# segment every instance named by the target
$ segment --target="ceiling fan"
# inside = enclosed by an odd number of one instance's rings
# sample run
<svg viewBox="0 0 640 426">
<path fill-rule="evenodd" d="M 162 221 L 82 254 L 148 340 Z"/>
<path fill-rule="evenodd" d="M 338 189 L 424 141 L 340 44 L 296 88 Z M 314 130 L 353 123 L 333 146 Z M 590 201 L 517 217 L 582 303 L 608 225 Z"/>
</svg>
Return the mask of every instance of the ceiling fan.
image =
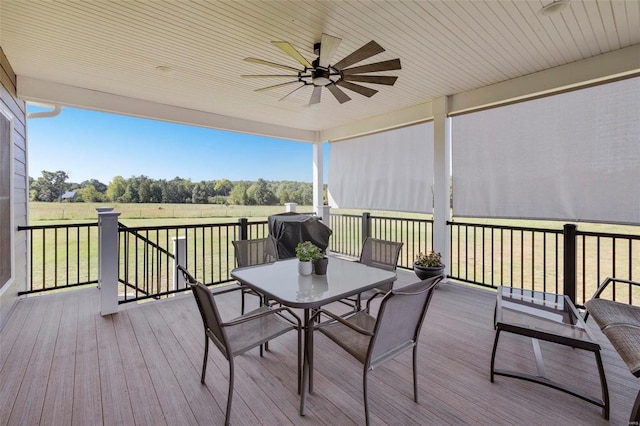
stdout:
<svg viewBox="0 0 640 426">
<path fill-rule="evenodd" d="M 322 87 L 330 91 L 340 104 L 352 100 L 341 88 L 347 89 L 368 97 L 372 96 L 379 91 L 353 82 L 358 82 L 389 85 L 394 85 L 398 76 L 368 75 L 361 75 L 367 73 L 401 69 L 400 59 L 395 59 L 352 67 L 355 64 L 385 51 L 377 42 L 371 41 L 332 65 L 331 59 L 341 42 L 340 38 L 323 33 L 319 43 L 314 44 L 314 51 L 319 57 L 310 62 L 297 51 L 290 43 L 282 41 L 272 41 L 271 43 L 302 65 L 301 69 L 264 60 L 250 57 L 243 59 L 248 62 L 256 63 L 295 72 L 295 74 L 241 75 L 246 78 L 295 78 L 290 81 L 258 89 L 254 91 L 265 91 L 296 84 L 296 88 L 278 100 L 282 100 L 308 85 L 314 88 L 308 105 L 320 103 Z"/>
</svg>

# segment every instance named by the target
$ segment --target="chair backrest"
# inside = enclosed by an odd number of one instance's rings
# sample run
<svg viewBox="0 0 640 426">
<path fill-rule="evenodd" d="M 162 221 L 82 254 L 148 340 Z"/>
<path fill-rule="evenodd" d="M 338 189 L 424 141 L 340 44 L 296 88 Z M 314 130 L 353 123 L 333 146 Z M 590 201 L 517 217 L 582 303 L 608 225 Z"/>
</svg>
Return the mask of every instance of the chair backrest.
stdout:
<svg viewBox="0 0 640 426">
<path fill-rule="evenodd" d="M 207 287 L 198 281 L 185 270 L 181 265 L 177 267 L 183 274 L 188 284 L 190 285 L 203 321 L 205 332 L 210 331 L 212 340 L 228 359 L 231 356 L 228 351 L 228 343 L 226 335 L 221 325 L 223 322 L 212 293 Z"/>
<path fill-rule="evenodd" d="M 398 258 L 403 244 L 402 242 L 394 242 L 368 237 L 367 237 L 363 245 L 360 257 L 360 263 L 388 270 L 395 270 L 397 265 Z"/>
<path fill-rule="evenodd" d="M 378 314 L 373 336 L 368 350 L 366 367 L 371 368 L 414 346 L 418 340 L 426 312 L 436 284 L 441 280 L 443 276 L 435 276 L 411 285 L 391 290 L 382 300 Z"/>
<path fill-rule="evenodd" d="M 237 266 L 242 267 L 250 266 L 272 262 L 277 260 L 276 248 L 274 238 L 270 236 L 266 238 L 247 240 L 239 240 L 233 241 Z"/>
</svg>

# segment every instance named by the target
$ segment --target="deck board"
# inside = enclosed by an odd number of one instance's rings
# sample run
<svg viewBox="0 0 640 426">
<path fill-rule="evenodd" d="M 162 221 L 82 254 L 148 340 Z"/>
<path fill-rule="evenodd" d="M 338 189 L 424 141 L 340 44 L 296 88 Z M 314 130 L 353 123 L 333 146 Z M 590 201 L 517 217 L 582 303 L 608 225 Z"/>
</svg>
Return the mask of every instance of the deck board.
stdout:
<svg viewBox="0 0 640 426">
<path fill-rule="evenodd" d="M 74 378 L 73 396 L 72 425 L 94 425 L 102 423 L 102 410 L 100 374 L 96 325 L 95 320 L 95 310 L 98 305 L 98 291 L 87 290 L 82 292 L 83 297 L 79 299 L 76 343 L 75 348 L 76 352 Z"/>
<path fill-rule="evenodd" d="M 19 302 L 0 333 L 0 424 L 120 424 L 215 425 L 224 423 L 228 378 L 228 363 L 215 347 L 211 345 L 205 386 L 199 382 L 204 345 L 202 324 L 192 295 L 184 295 L 161 301 L 121 306 L 120 314 L 100 317 L 99 289 L 91 288 L 26 298 Z M 419 404 L 414 403 L 410 353 L 406 353 L 374 370 L 369 377 L 372 424 L 389 424 L 556 424 L 625 425 L 640 384 L 595 325 L 587 322 L 600 344 L 610 392 L 611 422 L 602 419 L 600 408 L 574 397 L 537 384 L 499 376 L 490 384 L 489 367 L 494 335 L 492 324 L 495 292 L 455 283 L 442 283 L 436 291 L 422 328 L 418 364 Z M 300 418 L 296 379 L 297 335 L 291 332 L 271 342 L 270 349 L 262 358 L 257 349 L 236 358 L 236 381 L 232 414 L 233 424 L 292 425 L 353 425 L 365 423 L 362 396 L 362 366 L 320 333 L 315 335 L 315 392 L 308 397 L 306 417 Z M 592 353 L 541 342 L 548 374 L 560 381 L 572 383 L 591 394 L 599 395 L 600 387 Z M 506 334 L 502 335 L 495 367 L 535 372 L 530 339 Z M 228 318 L 239 312 L 239 295 L 231 294 L 220 297 L 222 314 Z M 416 280 L 411 274 L 400 271 L 399 286 Z M 328 307 L 335 310 L 347 309 L 338 304 Z"/>
</svg>

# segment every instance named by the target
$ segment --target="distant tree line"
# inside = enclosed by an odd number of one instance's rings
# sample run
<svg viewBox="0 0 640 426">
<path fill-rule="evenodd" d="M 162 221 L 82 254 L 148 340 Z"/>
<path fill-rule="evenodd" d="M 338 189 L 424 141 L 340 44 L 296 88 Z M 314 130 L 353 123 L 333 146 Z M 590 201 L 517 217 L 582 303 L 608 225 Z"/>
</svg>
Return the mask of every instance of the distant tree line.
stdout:
<svg viewBox="0 0 640 426">
<path fill-rule="evenodd" d="M 194 182 L 179 177 L 169 180 L 161 179 L 157 180 L 141 175 L 126 179 L 118 175 L 107 185 L 95 179 L 86 180 L 80 183 L 68 182 L 69 177 L 67 173 L 62 171 L 43 171 L 42 176 L 36 179 L 30 177 L 30 200 L 35 201 L 43 201 L 50 202 L 61 201 L 63 194 L 72 190 L 76 193 L 75 202 L 99 202 L 106 201 L 126 203 L 182 203 L 205 204 L 262 205 L 277 205 L 292 201 L 301 205 L 312 205 L 312 183 L 288 181 L 266 181 L 262 178 L 255 181 L 231 181 L 225 178 L 217 180 Z"/>
</svg>

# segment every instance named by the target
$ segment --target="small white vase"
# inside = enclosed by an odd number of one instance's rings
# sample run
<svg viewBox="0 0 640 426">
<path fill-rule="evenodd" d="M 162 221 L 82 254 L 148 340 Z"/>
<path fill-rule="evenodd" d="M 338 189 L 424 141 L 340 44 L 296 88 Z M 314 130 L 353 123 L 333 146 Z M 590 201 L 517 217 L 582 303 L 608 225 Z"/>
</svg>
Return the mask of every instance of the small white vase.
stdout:
<svg viewBox="0 0 640 426">
<path fill-rule="evenodd" d="M 300 275 L 306 276 L 311 275 L 312 271 L 312 265 L 313 265 L 311 261 L 299 261 L 298 264 L 298 271 Z"/>
</svg>

